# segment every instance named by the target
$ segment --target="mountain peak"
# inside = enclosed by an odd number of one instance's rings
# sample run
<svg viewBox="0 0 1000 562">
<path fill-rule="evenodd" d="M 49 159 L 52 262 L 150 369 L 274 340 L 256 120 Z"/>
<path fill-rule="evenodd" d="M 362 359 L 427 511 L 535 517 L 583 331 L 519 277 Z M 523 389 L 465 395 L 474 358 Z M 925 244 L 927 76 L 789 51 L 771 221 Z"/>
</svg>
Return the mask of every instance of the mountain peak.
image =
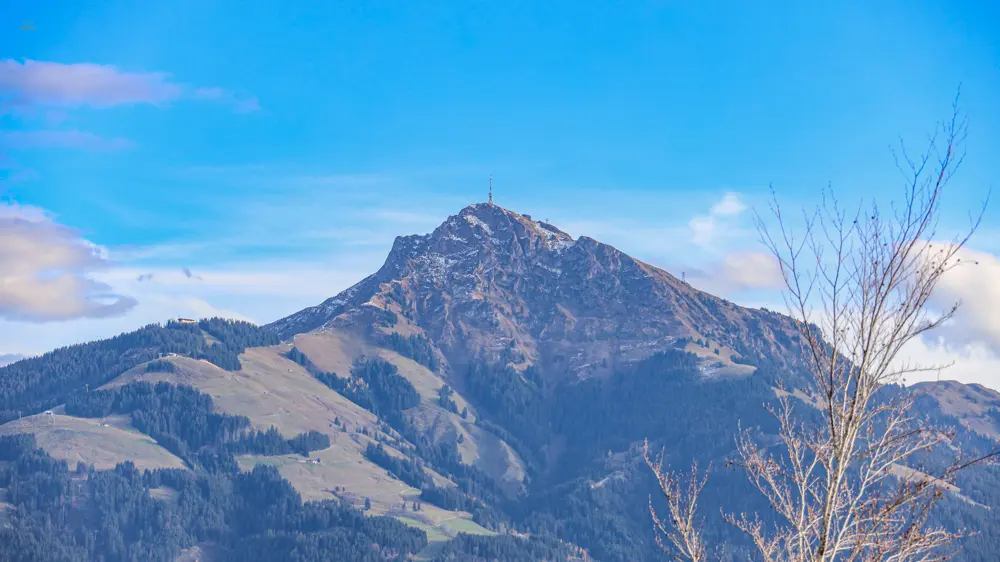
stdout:
<svg viewBox="0 0 1000 562">
<path fill-rule="evenodd" d="M 553 252 L 560 253 L 576 243 L 570 235 L 550 224 L 490 203 L 479 203 L 467 206 L 458 213 L 449 217 L 430 234 L 401 236 L 396 238 L 384 267 L 425 256 L 447 257 L 451 262 L 460 257 L 464 259 L 472 256 L 505 255 L 511 252 L 536 256 L 540 253 Z"/>
<path fill-rule="evenodd" d="M 272 324 L 283 338 L 323 328 L 349 330 L 366 336 L 398 330 L 425 335 L 453 365 L 479 356 L 512 362 L 520 368 L 538 364 L 548 371 L 583 377 L 612 371 L 617 363 L 639 361 L 656 352 L 686 346 L 705 359 L 707 372 L 747 372 L 746 363 L 765 354 L 775 357 L 787 356 L 788 338 L 776 334 L 787 330 L 787 322 L 776 314 L 746 309 L 694 289 L 667 273 L 588 237 L 575 238 L 548 223 L 486 202 L 465 207 L 428 234 L 398 237 L 381 269 L 337 296 Z"/>
<path fill-rule="evenodd" d="M 462 285 L 467 282 L 477 282 L 478 276 L 496 267 L 505 268 L 513 266 L 519 270 L 530 269 L 541 263 L 550 263 L 576 243 L 572 237 L 555 227 L 490 203 L 468 205 L 457 214 L 449 217 L 430 234 L 398 237 L 379 275 L 384 281 L 396 281 L 409 277 L 422 283 Z"/>
<path fill-rule="evenodd" d="M 561 241 L 561 245 L 575 241 L 571 236 L 553 225 L 546 222 L 533 219 L 531 215 L 521 214 L 491 203 L 477 203 L 465 207 L 454 217 L 450 217 L 442 226 L 452 223 L 452 219 L 456 217 L 463 219 L 471 225 L 479 227 L 492 236 L 494 229 L 502 231 L 508 230 L 508 226 L 516 224 L 525 229 L 520 234 L 532 232 L 546 239 L 552 239 Z M 518 233 L 520 229 L 514 229 L 513 232 Z"/>
<path fill-rule="evenodd" d="M 490 203 L 475 203 L 467 206 L 460 211 L 456 216 L 460 217 L 473 216 L 485 221 L 501 218 L 526 224 L 532 224 L 540 226 L 554 232 L 566 234 L 555 226 L 543 221 L 533 219 L 531 215 L 518 213 L 512 210 Z"/>
<path fill-rule="evenodd" d="M 492 203 L 474 203 L 465 207 L 458 213 L 460 216 L 470 214 L 485 216 L 500 214 L 518 215 L 514 212 Z"/>
</svg>

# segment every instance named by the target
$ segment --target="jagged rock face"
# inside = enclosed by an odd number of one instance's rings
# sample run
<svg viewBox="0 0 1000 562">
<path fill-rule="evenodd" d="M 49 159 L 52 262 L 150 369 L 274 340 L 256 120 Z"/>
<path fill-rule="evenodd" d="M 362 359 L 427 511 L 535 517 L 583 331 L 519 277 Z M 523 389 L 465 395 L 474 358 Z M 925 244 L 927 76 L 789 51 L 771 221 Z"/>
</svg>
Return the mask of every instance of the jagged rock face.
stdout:
<svg viewBox="0 0 1000 562">
<path fill-rule="evenodd" d="M 385 310 L 393 311 L 423 331 L 454 366 L 480 354 L 491 361 L 501 358 L 521 367 L 533 364 L 554 375 L 588 376 L 609 371 L 618 363 L 633 361 L 676 345 L 679 338 L 708 339 L 743 356 L 781 358 L 793 344 L 787 337 L 793 332 L 787 318 L 767 311 L 746 309 L 695 289 L 666 272 L 632 258 L 614 248 L 587 237 L 575 239 L 555 227 L 491 204 L 476 204 L 449 218 L 430 234 L 398 237 L 382 269 L 335 297 L 272 324 L 284 338 L 328 326 L 361 331 L 385 318 Z"/>
</svg>

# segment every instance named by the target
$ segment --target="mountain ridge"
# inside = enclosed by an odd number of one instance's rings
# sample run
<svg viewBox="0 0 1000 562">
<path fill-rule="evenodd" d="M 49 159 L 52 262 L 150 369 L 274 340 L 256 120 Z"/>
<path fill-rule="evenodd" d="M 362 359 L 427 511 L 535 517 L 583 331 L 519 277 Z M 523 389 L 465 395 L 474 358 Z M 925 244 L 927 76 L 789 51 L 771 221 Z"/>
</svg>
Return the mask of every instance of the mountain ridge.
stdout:
<svg viewBox="0 0 1000 562">
<path fill-rule="evenodd" d="M 402 317 L 434 341 L 451 363 L 465 364 L 481 349 L 497 355 L 512 341 L 525 358 L 521 368 L 538 363 L 540 368 L 564 370 L 577 377 L 608 374 L 616 361 L 633 362 L 691 339 L 715 342 L 709 349 L 721 348 L 717 360 L 706 363 L 747 364 L 766 355 L 775 358 L 792 358 L 794 330 L 788 318 L 762 309 L 747 309 L 696 289 L 661 269 L 635 259 L 613 247 L 586 236 L 575 239 L 554 226 L 488 203 L 467 206 L 428 234 L 397 237 L 383 266 L 375 273 L 328 300 L 267 325 L 283 338 L 328 326 L 347 328 L 381 323 L 366 307 L 380 308 Z"/>
</svg>

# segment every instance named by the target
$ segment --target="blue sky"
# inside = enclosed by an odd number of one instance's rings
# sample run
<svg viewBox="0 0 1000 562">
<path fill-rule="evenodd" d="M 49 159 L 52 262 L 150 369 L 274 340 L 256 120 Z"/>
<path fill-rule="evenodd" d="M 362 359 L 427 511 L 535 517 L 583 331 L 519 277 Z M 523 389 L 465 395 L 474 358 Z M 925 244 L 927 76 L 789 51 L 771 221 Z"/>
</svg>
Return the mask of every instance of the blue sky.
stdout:
<svg viewBox="0 0 1000 562">
<path fill-rule="evenodd" d="M 948 112 L 959 85 L 970 122 L 966 160 L 948 194 L 943 215 L 945 229 L 958 226 L 1000 176 L 1000 9 L 995 2 L 696 2 L 666 1 L 594 2 L 195 2 L 6 0 L 0 36 L 1 174 L 8 215 L 38 214 L 64 238 L 95 244 L 105 253 L 102 264 L 77 265 L 77 290 L 120 295 L 124 314 L 69 307 L 72 312 L 0 318 L 0 353 L 33 353 L 182 314 L 223 312 L 264 323 L 334 294 L 379 266 L 395 235 L 427 231 L 468 203 L 484 200 L 489 173 L 493 173 L 498 204 L 550 220 L 575 235 L 588 234 L 671 271 L 716 271 L 733 253 L 757 248 L 747 212 L 712 214 L 728 193 L 744 207 L 765 205 L 770 183 L 787 205 L 811 205 L 827 183 L 847 202 L 867 196 L 890 197 L 900 185 L 889 148 L 901 136 L 916 148 Z M 973 247 L 992 256 L 1000 251 L 1000 212 L 994 204 Z M 706 279 L 706 288 L 744 302 L 766 299 L 749 288 Z"/>
</svg>

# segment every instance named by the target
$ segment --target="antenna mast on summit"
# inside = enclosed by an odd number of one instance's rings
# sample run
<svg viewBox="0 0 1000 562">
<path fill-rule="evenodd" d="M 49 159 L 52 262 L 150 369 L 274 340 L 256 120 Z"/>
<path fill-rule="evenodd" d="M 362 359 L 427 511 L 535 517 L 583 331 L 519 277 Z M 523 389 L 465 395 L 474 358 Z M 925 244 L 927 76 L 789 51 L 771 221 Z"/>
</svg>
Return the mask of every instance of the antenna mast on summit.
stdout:
<svg viewBox="0 0 1000 562">
<path fill-rule="evenodd" d="M 489 197 L 488 201 L 490 205 L 493 205 L 492 190 L 492 174 L 490 174 L 489 181 Z"/>
</svg>

